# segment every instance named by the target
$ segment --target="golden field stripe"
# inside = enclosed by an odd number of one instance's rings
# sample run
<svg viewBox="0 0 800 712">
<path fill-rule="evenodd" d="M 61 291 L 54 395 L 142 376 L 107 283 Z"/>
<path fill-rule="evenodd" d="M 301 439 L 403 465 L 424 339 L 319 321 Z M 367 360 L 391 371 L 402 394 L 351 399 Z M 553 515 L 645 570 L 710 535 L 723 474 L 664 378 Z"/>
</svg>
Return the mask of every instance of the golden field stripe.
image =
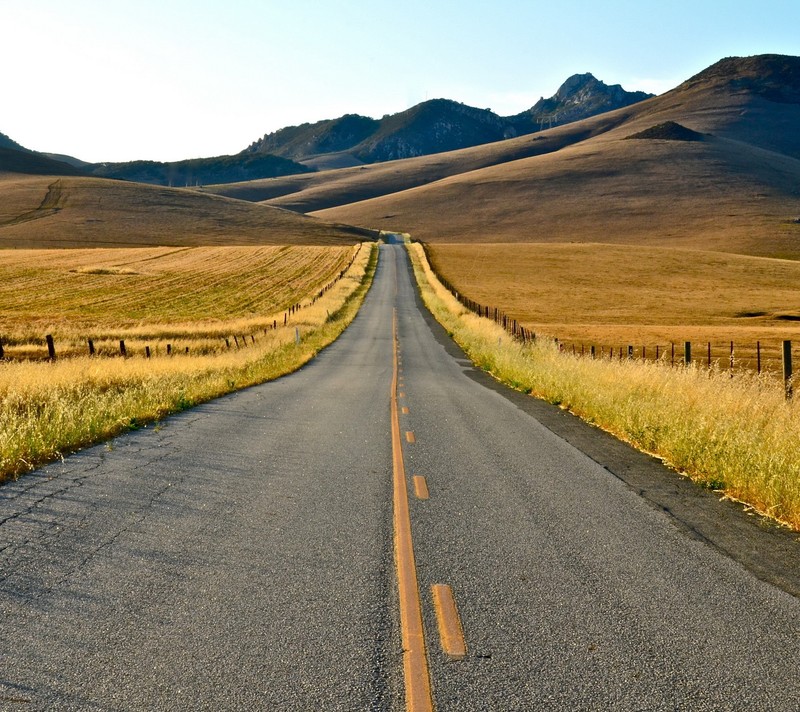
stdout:
<svg viewBox="0 0 800 712">
<path fill-rule="evenodd" d="M 429 497 L 429 493 L 425 477 L 424 476 L 414 475 L 413 478 L 413 482 L 416 498 L 422 500 L 427 500 Z"/>
<path fill-rule="evenodd" d="M 445 654 L 452 660 L 460 660 L 466 657 L 466 646 L 460 619 L 451 587 L 444 584 L 433 584 L 432 592 L 442 648 Z"/>
<path fill-rule="evenodd" d="M 407 712 L 433 712 L 433 701 L 426 652 L 420 600 L 411 530 L 407 486 L 401 442 L 397 398 L 397 317 L 395 308 L 393 316 L 393 374 L 391 392 L 391 419 L 393 463 L 394 537 L 395 563 L 397 572 L 403 657 L 406 708 Z"/>
</svg>

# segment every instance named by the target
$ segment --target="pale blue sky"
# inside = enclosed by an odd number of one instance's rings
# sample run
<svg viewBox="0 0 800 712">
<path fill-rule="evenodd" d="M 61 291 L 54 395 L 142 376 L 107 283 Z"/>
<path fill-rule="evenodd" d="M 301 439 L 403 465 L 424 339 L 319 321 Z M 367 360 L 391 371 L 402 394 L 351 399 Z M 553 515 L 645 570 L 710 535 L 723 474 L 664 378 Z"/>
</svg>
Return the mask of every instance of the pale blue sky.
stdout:
<svg viewBox="0 0 800 712">
<path fill-rule="evenodd" d="M 766 0 L 744 4 L 697 0 L 554 2 L 447 0 L 224 0 L 0 0 L 0 131 L 31 149 L 71 154 L 88 161 L 146 159 L 167 160 L 238 152 L 267 132 L 289 125 L 352 113 L 376 116 L 400 111 L 428 98 L 445 97 L 507 115 L 527 109 L 541 96 L 550 96 L 571 73 L 590 72 L 607 83 L 621 83 L 625 88 L 664 92 L 724 56 L 775 53 L 800 55 L 800 1 Z"/>
</svg>

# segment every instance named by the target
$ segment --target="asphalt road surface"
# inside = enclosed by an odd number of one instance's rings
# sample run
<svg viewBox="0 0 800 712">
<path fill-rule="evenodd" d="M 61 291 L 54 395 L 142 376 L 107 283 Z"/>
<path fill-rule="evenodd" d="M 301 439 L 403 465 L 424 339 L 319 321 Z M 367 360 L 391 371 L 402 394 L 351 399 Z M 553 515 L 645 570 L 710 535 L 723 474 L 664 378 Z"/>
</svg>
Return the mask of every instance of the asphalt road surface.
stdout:
<svg viewBox="0 0 800 712">
<path fill-rule="evenodd" d="M 712 542 L 688 521 L 585 451 L 614 449 L 606 435 L 573 424 L 559 431 L 560 412 L 494 386 L 455 350 L 418 302 L 404 248 L 386 244 L 371 292 L 356 320 L 340 339 L 305 368 L 277 381 L 231 395 L 53 464 L 0 488 L 0 710 L 405 710 L 406 694 L 402 623 L 396 573 L 391 400 L 397 405 L 431 701 L 435 710 L 800 710 L 800 601 L 790 589 L 798 543 L 789 537 L 747 540 L 747 528 L 760 529 L 714 501 L 701 519 L 737 519 L 751 561 Z M 431 586 L 451 587 L 467 652 L 461 659 L 443 652 Z M 759 555 L 774 556 L 788 567 L 786 577 L 758 569 Z M 430 498 L 418 500 L 412 477 L 424 477 Z M 396 322 L 398 386 L 393 395 Z M 682 506 L 691 514 L 695 505 L 681 495 Z M 583 452 L 570 443 L 582 438 L 588 443 Z"/>
</svg>

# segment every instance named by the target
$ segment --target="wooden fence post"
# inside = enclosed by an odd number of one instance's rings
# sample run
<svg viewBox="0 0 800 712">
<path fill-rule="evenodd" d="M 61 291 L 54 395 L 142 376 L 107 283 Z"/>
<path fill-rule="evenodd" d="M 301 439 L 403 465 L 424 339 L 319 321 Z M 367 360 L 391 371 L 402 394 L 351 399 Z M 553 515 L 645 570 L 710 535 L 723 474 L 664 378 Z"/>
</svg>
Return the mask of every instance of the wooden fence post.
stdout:
<svg viewBox="0 0 800 712">
<path fill-rule="evenodd" d="M 757 341 L 757 374 L 761 375 L 760 374 L 761 370 L 761 356 L 760 341 Z"/>
<path fill-rule="evenodd" d="M 792 343 L 789 339 L 782 342 L 782 360 L 785 397 L 787 401 L 791 400 L 793 396 L 792 371 Z"/>
<path fill-rule="evenodd" d="M 729 363 L 730 367 L 730 378 L 733 378 L 734 373 L 734 343 L 732 340 L 730 343 L 730 359 Z"/>
<path fill-rule="evenodd" d="M 593 344 L 590 348 L 591 357 L 594 361 L 596 353 L 595 348 L 595 346 Z"/>
<path fill-rule="evenodd" d="M 167 344 L 166 348 L 166 352 L 168 356 L 172 354 L 171 353 L 172 348 L 171 344 Z"/>
<path fill-rule="evenodd" d="M 151 350 L 149 345 L 146 345 L 145 348 L 145 353 L 147 359 L 151 358 Z"/>
<path fill-rule="evenodd" d="M 4 349 L 2 344 L 2 340 L 0 340 L 0 359 L 3 359 L 4 357 Z"/>
<path fill-rule="evenodd" d="M 96 355 L 95 354 L 95 346 L 92 339 L 88 339 L 88 351 L 90 356 Z"/>
<path fill-rule="evenodd" d="M 120 348 L 120 353 L 122 357 L 126 357 L 127 355 L 126 348 L 124 340 L 120 340 L 119 344 Z"/>
<path fill-rule="evenodd" d="M 687 341 L 684 344 L 684 363 L 686 366 L 690 365 L 692 356 L 691 353 L 691 342 Z"/>
<path fill-rule="evenodd" d="M 46 340 L 48 351 L 48 356 L 49 360 L 54 361 L 56 360 L 56 354 L 52 335 L 46 335 Z"/>
<path fill-rule="evenodd" d="M 634 355 L 634 348 L 632 345 L 628 345 L 628 359 L 633 359 Z"/>
</svg>

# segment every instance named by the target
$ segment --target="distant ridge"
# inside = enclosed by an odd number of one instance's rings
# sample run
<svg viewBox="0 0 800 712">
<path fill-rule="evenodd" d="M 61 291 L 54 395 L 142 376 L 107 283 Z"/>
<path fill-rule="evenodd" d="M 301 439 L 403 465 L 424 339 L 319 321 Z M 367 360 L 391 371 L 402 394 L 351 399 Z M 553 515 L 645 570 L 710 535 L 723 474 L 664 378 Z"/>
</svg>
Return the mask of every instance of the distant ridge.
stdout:
<svg viewBox="0 0 800 712">
<path fill-rule="evenodd" d="M 420 103 L 403 112 L 385 116 L 379 120 L 350 113 L 338 118 L 284 128 L 266 135 L 246 148 L 245 153 L 272 153 L 299 161 L 317 161 L 326 154 L 346 154 L 355 163 L 373 163 L 428 155 L 481 145 L 565 124 L 636 103 L 653 96 L 642 91 L 628 92 L 619 85 L 608 86 L 590 73 L 574 75 L 566 80 L 553 97 L 539 100 L 532 108 L 513 116 L 502 117 L 488 109 L 475 108 L 455 101 L 439 98 Z"/>
<path fill-rule="evenodd" d="M 193 159 L 166 163 L 153 161 L 136 161 L 121 163 L 101 163 L 87 166 L 87 170 L 97 177 L 120 179 L 162 186 L 187 187 L 212 183 L 225 183 L 269 178 L 310 172 L 312 169 L 286 158 L 268 154 L 252 154 Z"/>
<path fill-rule="evenodd" d="M 40 154 L 23 149 L 19 150 L 11 148 L 0 147 L 0 173 L 9 173 L 30 175 L 77 176 L 86 175 L 85 171 L 62 161 L 57 161 Z"/>
<path fill-rule="evenodd" d="M 11 139 L 11 138 L 4 134 L 0 132 L 0 148 L 11 149 L 24 152 L 30 152 L 25 148 Z"/>
</svg>

